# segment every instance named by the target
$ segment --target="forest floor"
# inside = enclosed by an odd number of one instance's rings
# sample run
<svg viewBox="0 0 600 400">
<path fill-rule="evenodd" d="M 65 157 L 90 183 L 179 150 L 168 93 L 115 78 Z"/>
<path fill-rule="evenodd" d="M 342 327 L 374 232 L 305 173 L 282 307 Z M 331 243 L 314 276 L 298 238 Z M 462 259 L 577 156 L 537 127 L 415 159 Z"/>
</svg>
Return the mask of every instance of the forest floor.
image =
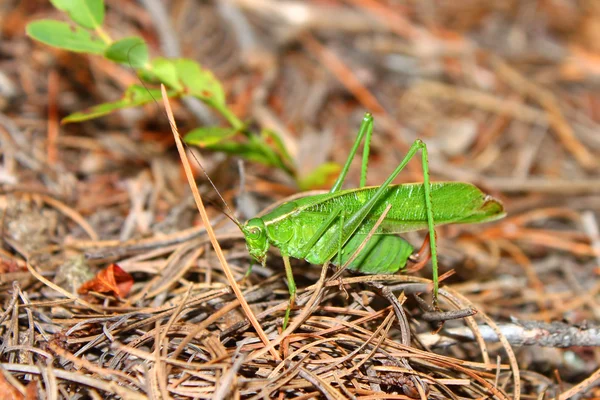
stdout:
<svg viewBox="0 0 600 400">
<path fill-rule="evenodd" d="M 0 185 L 2 245 L 0 254 L 0 390 L 8 399 L 161 398 L 195 399 L 260 398 L 395 399 L 418 398 L 505 399 L 600 398 L 600 7 L 595 0 L 413 2 L 360 0 L 173 2 L 107 0 L 104 30 L 114 37 L 140 36 L 149 44 L 151 56 L 186 56 L 212 71 L 222 83 L 231 112 L 255 130 L 271 129 L 283 139 L 294 173 L 253 161 L 253 155 L 189 147 L 192 167 L 227 264 L 219 263 L 188 186 L 161 99 L 85 122 L 60 124 L 65 116 L 121 97 L 127 87 L 141 82 L 130 65 L 118 65 L 102 57 L 68 52 L 37 43 L 25 34 L 26 24 L 44 18 L 69 20 L 45 1 L 4 1 L 0 7 Z M 340 168 L 330 163 L 323 174 L 310 174 L 326 162 L 344 164 L 365 111 L 373 112 L 375 123 L 367 183 L 379 186 L 401 161 L 411 143 L 419 137 L 428 145 L 432 181 L 469 181 L 504 203 L 506 218 L 483 224 L 437 227 L 441 281 L 440 312 L 431 309 L 431 265 L 417 272 L 380 276 L 361 276 L 292 260 L 298 295 L 288 330 L 282 328 L 289 297 L 283 263 L 277 249 L 271 249 L 265 267 L 258 265 L 244 278 L 252 263 L 239 228 L 223 215 L 227 209 L 207 179 L 208 175 L 238 219 L 246 221 L 268 206 L 304 189 L 328 189 Z M 181 134 L 199 126 L 225 124 L 213 110 L 200 102 L 171 100 Z M 423 174 L 418 156 L 394 182 L 421 182 Z M 361 163 L 353 162 L 345 187 L 358 187 Z M 402 235 L 418 250 L 426 236 L 426 230 Z M 468 310 L 469 317 L 446 320 L 458 310 Z M 232 290 L 233 278 L 244 298 Z"/>
</svg>

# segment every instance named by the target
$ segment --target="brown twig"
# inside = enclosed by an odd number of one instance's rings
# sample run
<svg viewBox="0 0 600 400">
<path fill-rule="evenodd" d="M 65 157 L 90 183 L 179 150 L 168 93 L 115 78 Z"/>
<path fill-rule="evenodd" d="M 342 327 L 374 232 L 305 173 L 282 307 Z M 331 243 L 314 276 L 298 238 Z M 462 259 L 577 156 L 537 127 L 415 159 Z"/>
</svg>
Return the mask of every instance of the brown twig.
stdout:
<svg viewBox="0 0 600 400">
<path fill-rule="evenodd" d="M 535 346 L 565 348 L 572 347 L 600 347 L 600 331 L 599 327 L 575 326 L 559 322 L 546 323 L 535 321 L 524 321 L 520 320 L 510 323 L 497 325 L 499 329 L 511 345 L 518 346 Z M 470 341 L 475 339 L 471 330 L 463 327 L 457 328 L 447 328 L 435 335 L 423 334 L 418 337 L 426 344 L 435 347 L 453 346 L 464 340 Z M 486 342 L 499 342 L 498 335 L 488 326 L 483 325 L 478 327 Z"/>
</svg>

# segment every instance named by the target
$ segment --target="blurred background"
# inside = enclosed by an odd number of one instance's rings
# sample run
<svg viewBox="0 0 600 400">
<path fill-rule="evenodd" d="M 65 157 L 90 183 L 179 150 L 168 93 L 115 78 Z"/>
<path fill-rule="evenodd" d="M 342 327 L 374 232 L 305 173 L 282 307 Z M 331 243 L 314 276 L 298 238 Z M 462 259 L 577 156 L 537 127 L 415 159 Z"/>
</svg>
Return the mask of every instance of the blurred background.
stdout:
<svg viewBox="0 0 600 400">
<path fill-rule="evenodd" d="M 537 398 L 597 397 L 600 361 L 598 323 L 600 316 L 600 242 L 598 219 L 600 208 L 600 3 L 596 0 L 464 0 L 460 1 L 326 0 L 294 1 L 254 0 L 200 1 L 106 0 L 105 31 L 115 38 L 140 35 L 148 44 L 151 56 L 189 57 L 213 72 L 222 83 L 231 112 L 255 130 L 271 130 L 280 137 L 296 175 L 237 156 L 189 147 L 240 219 L 246 220 L 268 205 L 302 189 L 327 189 L 340 171 L 334 164 L 314 175 L 321 164 L 344 163 L 365 111 L 373 112 L 375 122 L 367 184 L 380 185 L 401 160 L 411 143 L 419 137 L 428 144 L 432 180 L 470 181 L 505 203 L 507 218 L 485 225 L 441 227 L 438 231 L 441 272 L 455 271 L 445 282 L 503 327 L 516 321 L 534 322 L 510 338 L 521 374 L 517 391 L 514 370 L 494 382 L 494 368 L 476 376 L 501 388 L 498 394 L 458 368 L 437 376 L 475 382 L 486 390 L 451 389 L 450 394 L 432 388 L 431 398 L 483 396 Z M 15 302 L 48 302 L 57 297 L 26 270 L 27 259 L 48 279 L 79 280 L 107 263 L 116 262 L 135 277 L 136 302 L 121 303 L 117 312 L 139 312 L 182 297 L 187 283 L 203 282 L 202 290 L 226 282 L 222 272 L 207 265 L 216 262 L 204 239 L 201 246 L 185 235 L 201 226 L 160 100 L 85 122 L 62 125 L 59 120 L 74 112 L 119 99 L 129 85 L 141 83 L 133 69 L 99 57 L 68 52 L 37 43 L 24 34 L 27 23 L 44 18 L 69 20 L 44 0 L 4 1 L 0 4 L 0 172 L 3 244 L 1 258 L 4 311 Z M 38 321 L 49 335 L 67 331 L 81 308 L 54 315 L 49 302 L 33 316 L 15 314 L 3 325 L 4 346 L 19 346 L 18 332 L 28 333 L 30 347 L 44 342 L 31 319 Z M 209 200 L 209 212 L 218 222 L 237 277 L 241 279 L 248 266 L 243 240 L 226 239 L 237 229 L 223 218 L 222 204 L 194 159 L 199 191 Z M 224 124 L 219 115 L 198 100 L 172 101 L 181 134 L 200 126 Z M 276 282 L 276 291 L 256 296 L 256 312 L 287 298 L 278 259 L 272 255 L 273 264 L 250 275 L 245 287 Z M 457 332 L 451 344 L 412 345 L 459 359 L 481 362 L 481 351 Z M 298 285 L 305 288 L 318 280 L 319 270 L 298 262 Z M 397 178 L 397 183 L 423 180 L 420 162 L 416 160 Z M 222 333 L 238 322 L 243 314 L 239 313 L 206 329 Z M 491 364 L 509 364 L 501 345 L 491 343 Z M 357 158 L 345 186 L 357 187 L 361 167 Z M 244 365 L 235 371 L 242 376 L 257 376 L 257 366 Z M 412 320 L 413 334 L 429 334 L 433 329 Z M 352 302 L 339 293 L 328 313 Z M 405 236 L 418 249 L 424 238 L 423 231 Z M 309 389 L 289 389 L 282 398 L 311 394 Z M 190 319 L 191 324 L 216 311 L 208 306 Z M 166 274 L 177 256 L 189 266 Z M 20 301 L 10 296 L 13 280 L 19 281 Z M 389 382 L 381 391 L 409 396 Z M 406 312 L 419 315 L 417 303 L 408 303 Z M 2 354 L 3 362 L 15 362 L 15 352 Z M 434 376 L 436 370 L 420 364 L 421 373 Z M 536 342 L 536 337 L 555 336 L 556 342 Z M 64 264 L 74 263 L 84 270 L 80 275 Z M 175 237 L 166 251 L 160 240 Z M 142 240 L 151 240 L 149 247 L 134 247 Z M 209 255 L 189 253 L 199 247 Z M 149 288 L 153 296 L 136 296 Z M 428 268 L 418 274 L 430 278 Z M 356 389 L 354 396 L 369 394 Z"/>
</svg>

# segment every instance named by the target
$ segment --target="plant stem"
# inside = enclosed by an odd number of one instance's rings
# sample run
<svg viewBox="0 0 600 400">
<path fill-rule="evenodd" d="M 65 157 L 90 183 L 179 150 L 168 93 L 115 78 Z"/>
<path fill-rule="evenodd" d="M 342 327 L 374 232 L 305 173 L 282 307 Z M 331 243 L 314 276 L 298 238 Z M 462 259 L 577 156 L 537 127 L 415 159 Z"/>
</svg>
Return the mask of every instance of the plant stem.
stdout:
<svg viewBox="0 0 600 400">
<path fill-rule="evenodd" d="M 113 43 L 113 41 L 112 39 L 106 31 L 100 26 L 99 26 L 95 28 L 95 30 L 96 34 L 107 44 L 109 45 Z"/>
</svg>

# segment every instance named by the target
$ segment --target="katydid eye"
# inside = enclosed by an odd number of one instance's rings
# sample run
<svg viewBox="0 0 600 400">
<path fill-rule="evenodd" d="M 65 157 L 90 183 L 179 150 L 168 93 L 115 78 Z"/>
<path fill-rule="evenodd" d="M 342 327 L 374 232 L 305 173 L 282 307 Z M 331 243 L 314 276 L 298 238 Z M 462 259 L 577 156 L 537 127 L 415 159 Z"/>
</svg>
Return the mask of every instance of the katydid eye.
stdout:
<svg viewBox="0 0 600 400">
<path fill-rule="evenodd" d="M 253 228 L 249 229 L 249 235 L 252 239 L 256 239 L 256 238 L 260 237 L 260 228 L 256 227 L 257 228 Z"/>
</svg>

